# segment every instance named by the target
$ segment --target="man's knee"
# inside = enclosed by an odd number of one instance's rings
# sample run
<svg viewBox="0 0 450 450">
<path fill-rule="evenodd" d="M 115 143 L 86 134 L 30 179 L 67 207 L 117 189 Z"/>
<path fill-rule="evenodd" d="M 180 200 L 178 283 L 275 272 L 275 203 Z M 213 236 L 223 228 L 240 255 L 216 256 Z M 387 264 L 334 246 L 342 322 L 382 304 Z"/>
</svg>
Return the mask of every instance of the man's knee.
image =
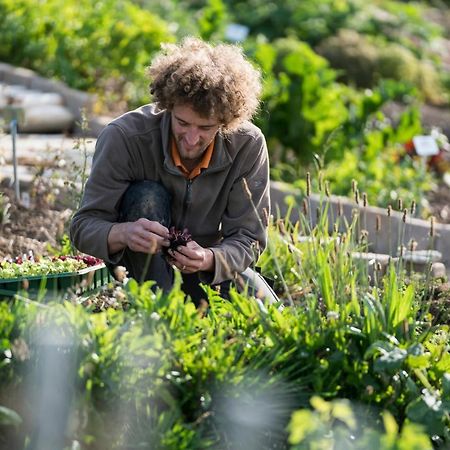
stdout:
<svg viewBox="0 0 450 450">
<path fill-rule="evenodd" d="M 171 226 L 171 197 L 169 193 L 163 185 L 157 182 L 150 180 L 143 180 L 131 183 L 122 198 L 120 206 L 120 215 L 119 220 L 122 222 L 129 221 L 131 222 L 143 218 L 160 223 L 166 227 Z"/>
</svg>

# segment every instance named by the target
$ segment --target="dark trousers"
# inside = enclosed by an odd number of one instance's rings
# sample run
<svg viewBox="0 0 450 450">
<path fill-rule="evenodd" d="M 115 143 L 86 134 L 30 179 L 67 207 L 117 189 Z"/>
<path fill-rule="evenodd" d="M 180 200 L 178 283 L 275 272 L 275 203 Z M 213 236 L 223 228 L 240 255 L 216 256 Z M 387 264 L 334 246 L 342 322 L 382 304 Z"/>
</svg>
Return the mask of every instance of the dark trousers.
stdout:
<svg viewBox="0 0 450 450">
<path fill-rule="evenodd" d="M 171 200 L 170 195 L 162 185 L 154 181 L 147 180 L 132 183 L 124 194 L 120 207 L 120 222 L 131 222 L 143 217 L 152 221 L 156 221 L 169 228 L 171 224 Z M 122 259 L 119 264 L 127 269 L 129 276 L 140 282 L 147 280 L 154 280 L 157 286 L 167 292 L 172 288 L 174 279 L 174 272 L 172 267 L 161 253 L 151 255 L 143 253 L 134 252 L 127 248 Z M 246 290 L 250 295 L 254 295 L 261 299 L 266 299 L 272 303 L 278 301 L 275 293 L 263 277 L 249 267 L 235 280 L 225 281 L 218 286 L 221 296 L 228 299 L 228 293 L 232 284 L 240 291 Z M 201 299 L 207 298 L 205 292 L 200 285 L 198 274 L 182 274 L 183 279 L 182 290 L 198 305 Z"/>
</svg>

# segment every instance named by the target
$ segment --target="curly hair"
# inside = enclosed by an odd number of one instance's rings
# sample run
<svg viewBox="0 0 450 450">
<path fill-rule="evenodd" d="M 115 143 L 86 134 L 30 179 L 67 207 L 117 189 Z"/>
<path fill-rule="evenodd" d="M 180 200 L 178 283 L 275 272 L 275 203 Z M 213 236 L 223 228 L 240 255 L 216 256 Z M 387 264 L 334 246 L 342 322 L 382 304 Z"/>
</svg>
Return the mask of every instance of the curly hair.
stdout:
<svg viewBox="0 0 450 450">
<path fill-rule="evenodd" d="M 222 132 L 226 133 L 235 130 L 246 120 L 250 120 L 258 108 L 261 91 L 261 79 L 260 72 L 245 58 L 241 49 L 235 45 L 225 44 L 220 44 L 213 46 L 197 38 L 187 37 L 179 44 L 162 44 L 162 50 L 155 58 L 147 69 L 147 74 L 150 79 L 150 92 L 158 108 L 171 110 L 176 104 L 187 104 L 192 107 L 197 114 L 208 118 L 215 117 L 222 125 Z"/>
</svg>

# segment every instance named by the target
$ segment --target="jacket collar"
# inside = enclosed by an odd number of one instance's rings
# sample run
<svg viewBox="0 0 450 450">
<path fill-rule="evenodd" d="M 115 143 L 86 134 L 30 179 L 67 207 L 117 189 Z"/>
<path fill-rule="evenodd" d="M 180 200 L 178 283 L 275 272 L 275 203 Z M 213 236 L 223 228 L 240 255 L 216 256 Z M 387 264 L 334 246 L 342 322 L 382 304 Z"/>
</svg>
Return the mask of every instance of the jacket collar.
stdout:
<svg viewBox="0 0 450 450">
<path fill-rule="evenodd" d="M 209 166 L 206 170 L 207 173 L 215 172 L 223 170 L 231 165 L 233 161 L 233 159 L 227 147 L 225 139 L 219 132 L 215 139 L 215 146 Z M 173 162 L 171 155 L 170 143 L 171 125 L 171 113 L 168 111 L 164 111 L 160 125 L 164 156 L 164 165 L 167 170 L 172 173 L 181 175 L 180 171 Z"/>
</svg>

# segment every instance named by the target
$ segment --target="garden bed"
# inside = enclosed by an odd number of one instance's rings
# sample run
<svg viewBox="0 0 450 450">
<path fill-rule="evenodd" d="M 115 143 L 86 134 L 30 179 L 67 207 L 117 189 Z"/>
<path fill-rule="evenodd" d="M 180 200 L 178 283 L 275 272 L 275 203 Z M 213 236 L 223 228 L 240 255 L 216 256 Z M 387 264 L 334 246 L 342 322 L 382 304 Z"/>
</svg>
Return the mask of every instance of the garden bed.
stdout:
<svg viewBox="0 0 450 450">
<path fill-rule="evenodd" d="M 437 217 L 434 221 L 417 218 L 410 214 L 392 210 L 388 213 L 386 209 L 373 206 L 356 204 L 354 200 L 346 197 L 311 194 L 306 201 L 308 209 L 309 225 L 313 226 L 318 222 L 317 211 L 327 211 L 328 222 L 331 233 L 338 217 L 342 217 L 341 226 L 345 228 L 347 223 L 351 223 L 356 212 L 360 218 L 360 232 L 364 232 L 368 245 L 368 250 L 375 253 L 397 257 L 403 252 L 403 257 L 407 256 L 405 252 L 411 250 L 418 258 L 422 254 L 427 254 L 429 259 L 434 250 L 439 256 L 429 261 L 430 263 L 442 262 L 448 270 L 450 266 L 450 223 L 441 223 Z M 302 205 L 303 199 L 300 191 L 292 188 L 292 186 L 281 182 L 273 182 L 271 189 L 271 197 L 274 208 L 283 218 L 289 210 L 287 199 L 295 200 L 296 205 Z M 290 210 L 289 215 L 290 220 L 294 223 L 300 220 L 302 215 L 301 206 L 297 206 Z M 421 264 L 425 268 L 427 264 Z M 414 244 L 414 249 L 410 248 Z"/>
</svg>

